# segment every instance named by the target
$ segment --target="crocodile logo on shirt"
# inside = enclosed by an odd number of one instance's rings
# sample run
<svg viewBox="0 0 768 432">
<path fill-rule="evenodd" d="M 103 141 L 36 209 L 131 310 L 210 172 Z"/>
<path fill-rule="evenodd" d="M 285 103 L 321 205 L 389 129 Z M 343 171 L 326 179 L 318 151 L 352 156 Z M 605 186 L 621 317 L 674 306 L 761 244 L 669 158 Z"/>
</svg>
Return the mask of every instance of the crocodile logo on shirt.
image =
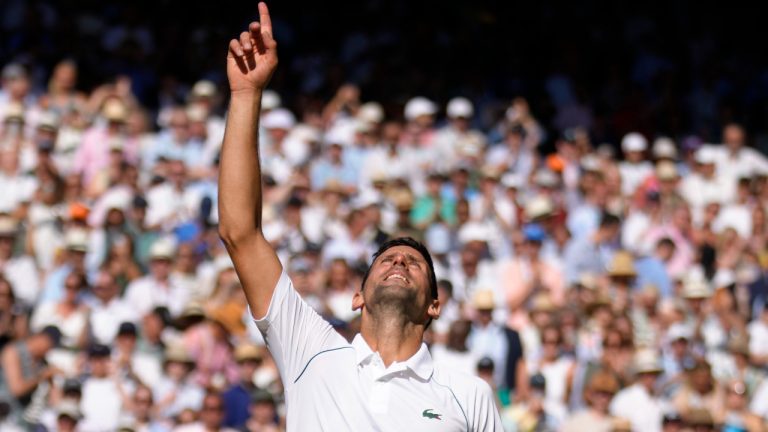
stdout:
<svg viewBox="0 0 768 432">
<path fill-rule="evenodd" d="M 442 414 L 435 413 L 431 413 L 432 409 L 427 409 L 423 411 L 422 415 L 427 418 L 441 420 L 441 418 Z"/>
</svg>

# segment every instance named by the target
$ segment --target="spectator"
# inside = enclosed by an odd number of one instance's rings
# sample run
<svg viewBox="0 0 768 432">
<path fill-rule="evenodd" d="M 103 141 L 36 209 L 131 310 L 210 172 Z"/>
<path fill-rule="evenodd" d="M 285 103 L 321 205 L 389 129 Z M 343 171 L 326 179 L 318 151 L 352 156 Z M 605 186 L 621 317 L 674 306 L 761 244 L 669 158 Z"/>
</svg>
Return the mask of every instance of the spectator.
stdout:
<svg viewBox="0 0 768 432">
<path fill-rule="evenodd" d="M 6 346 L 0 354 L 0 360 L 3 372 L 0 376 L 0 403 L 10 408 L 10 418 L 15 421 L 20 420 L 22 410 L 30 404 L 33 394 L 42 385 L 46 385 L 60 371 L 56 368 L 45 364 L 44 360 L 48 352 L 53 348 L 59 345 L 62 335 L 59 329 L 53 326 L 49 326 L 23 339 L 14 342 Z"/>
<path fill-rule="evenodd" d="M 634 360 L 634 371 L 636 380 L 634 384 L 618 392 L 610 404 L 610 411 L 612 415 L 629 419 L 633 429 L 647 431 L 661 431 L 663 416 L 660 398 L 656 393 L 656 386 L 659 375 L 662 371 L 659 359 L 656 353 L 652 351 L 639 351 Z"/>
<path fill-rule="evenodd" d="M 577 412 L 566 418 L 560 430 L 564 432 L 588 430 L 593 431 L 607 431 L 611 430 L 612 421 L 609 411 L 609 407 L 614 396 L 619 389 L 619 384 L 614 375 L 608 371 L 597 371 L 592 376 L 586 388 L 585 398 L 588 408 Z"/>
</svg>

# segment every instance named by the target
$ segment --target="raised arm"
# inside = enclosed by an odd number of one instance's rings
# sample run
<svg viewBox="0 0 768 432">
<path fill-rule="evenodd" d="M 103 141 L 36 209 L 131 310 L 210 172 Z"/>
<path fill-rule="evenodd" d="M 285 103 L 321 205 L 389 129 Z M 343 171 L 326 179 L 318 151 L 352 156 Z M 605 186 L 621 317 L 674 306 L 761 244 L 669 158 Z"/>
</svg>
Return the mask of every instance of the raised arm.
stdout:
<svg viewBox="0 0 768 432">
<path fill-rule="evenodd" d="M 230 40 L 227 58 L 227 73 L 231 94 L 231 99 L 222 149 L 219 182 L 219 233 L 232 259 L 254 316 L 259 319 L 267 313 L 271 297 L 282 270 L 281 264 L 271 246 L 265 239 L 262 232 L 262 192 L 259 156 L 258 131 L 261 97 L 277 65 L 276 43 L 273 38 L 270 17 L 266 4 L 259 2 L 260 23 L 252 22 L 246 32 L 241 32 L 239 39 Z"/>
</svg>

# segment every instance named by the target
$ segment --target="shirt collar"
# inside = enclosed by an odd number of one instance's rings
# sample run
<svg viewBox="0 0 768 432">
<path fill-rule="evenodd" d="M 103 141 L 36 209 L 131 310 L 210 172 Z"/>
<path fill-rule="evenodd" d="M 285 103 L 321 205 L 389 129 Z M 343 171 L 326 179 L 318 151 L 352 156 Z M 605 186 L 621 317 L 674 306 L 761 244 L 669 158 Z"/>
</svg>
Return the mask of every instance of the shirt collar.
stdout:
<svg viewBox="0 0 768 432">
<path fill-rule="evenodd" d="M 395 362 L 387 369 L 397 370 L 408 369 L 425 382 L 431 378 L 434 369 L 432 357 L 426 345 L 422 342 L 418 351 L 408 359 L 403 362 Z M 352 345 L 356 353 L 356 361 L 358 365 L 362 365 L 373 356 L 378 354 L 373 351 L 361 335 L 357 334 L 353 340 Z"/>
</svg>

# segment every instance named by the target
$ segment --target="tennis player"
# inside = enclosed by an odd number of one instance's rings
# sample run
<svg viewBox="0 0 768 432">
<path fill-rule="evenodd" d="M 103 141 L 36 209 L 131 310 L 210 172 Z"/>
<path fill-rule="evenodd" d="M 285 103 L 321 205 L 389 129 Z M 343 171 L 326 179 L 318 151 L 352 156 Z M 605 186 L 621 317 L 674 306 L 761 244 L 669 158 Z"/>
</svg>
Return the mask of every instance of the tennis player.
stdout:
<svg viewBox="0 0 768 432">
<path fill-rule="evenodd" d="M 277 50 L 267 5 L 259 3 L 260 22 L 253 22 L 238 38 L 230 41 L 227 59 L 227 72 L 231 94 L 220 167 L 219 196 L 220 234 L 233 260 L 254 318 L 279 369 L 285 389 L 288 431 L 502 431 L 491 388 L 477 377 L 440 369 L 434 365 L 423 337 L 426 327 L 441 314 L 431 256 L 423 245 L 409 238 L 390 240 L 376 253 L 359 292 L 354 295 L 352 307 L 361 312 L 361 331 L 350 344 L 304 302 L 294 289 L 275 252 L 262 233 L 262 195 L 258 137 L 258 125 L 261 97 L 278 63 Z"/>
</svg>

